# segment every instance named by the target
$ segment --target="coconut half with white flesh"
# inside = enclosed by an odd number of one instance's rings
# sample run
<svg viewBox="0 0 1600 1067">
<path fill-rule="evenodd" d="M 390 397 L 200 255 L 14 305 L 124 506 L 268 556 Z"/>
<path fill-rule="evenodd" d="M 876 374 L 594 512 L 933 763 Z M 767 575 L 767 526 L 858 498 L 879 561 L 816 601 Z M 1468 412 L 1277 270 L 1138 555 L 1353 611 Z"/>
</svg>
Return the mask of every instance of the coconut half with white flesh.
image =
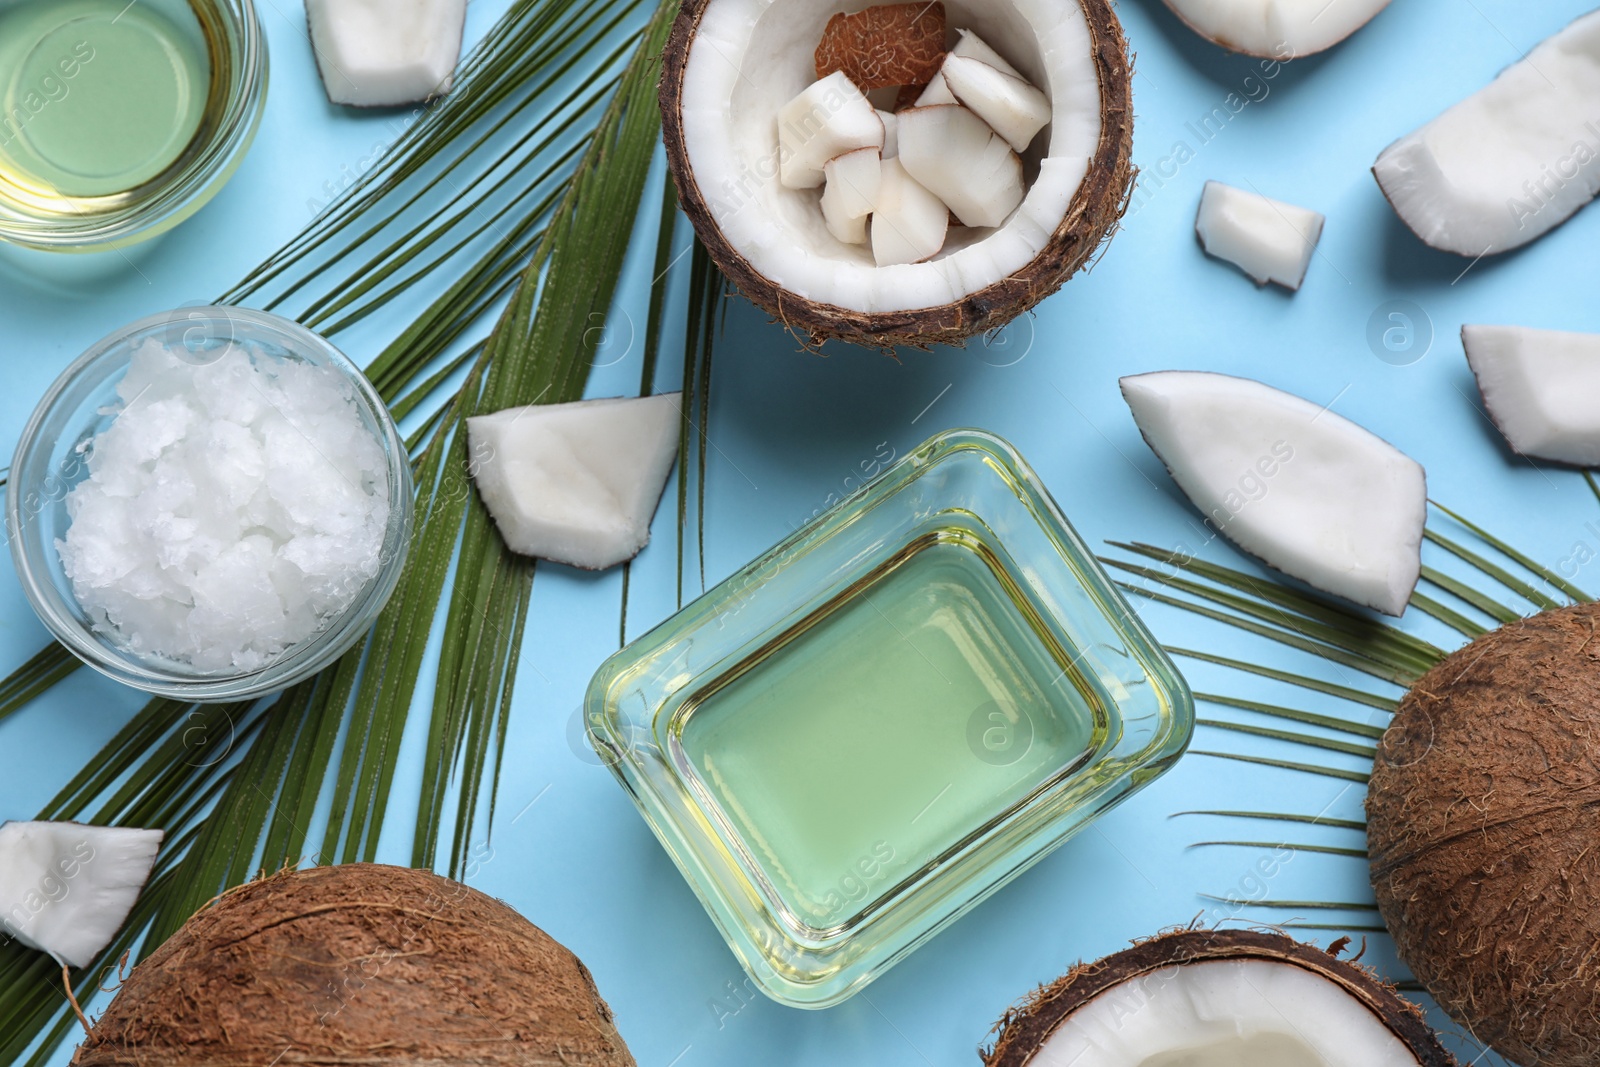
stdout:
<svg viewBox="0 0 1600 1067">
<path fill-rule="evenodd" d="M 88 965 L 110 944 L 127 919 L 153 867 L 164 835 L 160 830 L 91 826 L 68 822 L 8 822 L 0 825 L 0 930 L 24 944 L 48 953 L 59 962 L 79 969 Z"/>
<path fill-rule="evenodd" d="M 470 469 L 481 496 L 509 548 L 513 551 L 586 569 L 604 569 L 632 559 L 649 542 L 649 528 L 677 453 L 680 424 L 681 393 L 638 398 L 616 398 L 517 408 L 468 419 Z"/>
<path fill-rule="evenodd" d="M 1116 227 L 1130 182 L 1132 117 L 1127 44 L 1108 0 L 948 0 L 951 52 L 983 65 L 981 43 L 1048 101 L 1048 122 L 1020 154 L 1025 194 L 998 227 L 958 227 L 935 251 L 910 259 L 924 245 L 920 231 L 885 240 L 875 215 L 867 244 L 843 242 L 829 229 L 815 190 L 791 188 L 780 179 L 786 136 L 778 114 L 817 83 L 813 57 L 825 27 L 840 8 L 830 0 L 685 0 L 665 51 L 661 95 L 665 142 L 685 212 L 720 269 L 752 300 L 810 344 L 838 338 L 874 347 L 954 343 L 1003 325 L 1042 300 L 1083 267 Z M 793 120 L 820 128 L 855 102 L 842 91 Z M 976 95 L 1027 114 L 1027 95 L 1003 80 Z M 895 152 L 876 141 L 887 159 L 905 152 L 903 128 Z M 890 242 L 898 253 L 879 260 Z"/>
<path fill-rule="evenodd" d="M 1204 187 L 1195 229 L 1206 253 L 1234 264 L 1261 285 L 1275 283 L 1295 292 L 1301 286 L 1326 222 L 1320 213 L 1209 180 Z"/>
<path fill-rule="evenodd" d="M 1120 386 L 1142 435 L 1189 499 L 1224 536 L 1271 567 L 1319 589 L 1393 616 L 1402 615 L 1421 573 L 1420 549 L 1427 507 L 1425 472 L 1421 465 L 1370 432 L 1323 407 L 1252 380 L 1205 372 L 1168 371 L 1124 377 Z"/>
<path fill-rule="evenodd" d="M 1520 247 L 1545 234 L 1589 203 L 1600 189 L 1600 57 L 1600 15 L 1600 10 L 1579 18 L 1500 73 L 1491 84 L 1383 150 L 1372 170 L 1382 191 L 1405 225 L 1432 248 L 1476 258 Z"/>
<path fill-rule="evenodd" d="M 1581 467 L 1600 467 L 1600 335 L 1506 326 L 1468 325 L 1462 328 L 1463 347 L 1490 417 L 1516 453 Z"/>
<path fill-rule="evenodd" d="M 1454 1067 L 1456 1062 L 1425 1023 L 1420 1009 L 1361 966 L 1279 934 L 1240 930 L 1192 930 L 1163 935 L 1073 970 L 1006 1013 L 996 1028 L 994 1044 L 981 1052 L 985 1067 L 1408 1067 Z"/>
<path fill-rule="evenodd" d="M 1166 0 L 1167 6 L 1197 34 L 1230 51 L 1283 60 L 1314 54 L 1335 46 L 1370 21 L 1386 7 L 1390 0 Z"/>
<path fill-rule="evenodd" d="M 359 107 L 389 107 L 421 102 L 449 92 L 462 48 L 467 0 L 305 0 L 312 49 L 330 102 Z"/>
</svg>

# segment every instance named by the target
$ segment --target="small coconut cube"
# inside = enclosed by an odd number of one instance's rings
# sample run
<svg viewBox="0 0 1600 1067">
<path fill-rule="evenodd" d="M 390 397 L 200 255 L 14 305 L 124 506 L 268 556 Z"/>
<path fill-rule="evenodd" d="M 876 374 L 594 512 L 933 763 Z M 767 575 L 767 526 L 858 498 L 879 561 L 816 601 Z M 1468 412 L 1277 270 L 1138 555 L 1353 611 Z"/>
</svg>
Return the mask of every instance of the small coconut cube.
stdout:
<svg viewBox="0 0 1600 1067">
<path fill-rule="evenodd" d="M 327 94 L 332 103 L 365 107 L 386 107 L 418 102 L 449 92 L 462 47 L 467 0 L 409 0 L 403 4 L 380 0 L 307 0 L 306 7 L 310 39 Z"/>
<path fill-rule="evenodd" d="M 1323 214 L 1210 180 L 1204 187 L 1195 228 L 1206 253 L 1234 264 L 1261 285 L 1273 282 L 1293 291 L 1301 286 L 1324 227 Z"/>
<path fill-rule="evenodd" d="M 872 219 L 871 236 L 875 262 L 879 267 L 922 262 L 936 255 L 943 248 L 949 225 L 949 210 L 945 203 L 908 174 L 899 159 L 883 160 L 880 192 L 877 207 Z"/>
<path fill-rule="evenodd" d="M 908 173 L 948 206 L 963 226 L 999 227 L 1022 202 L 1025 193 L 1021 160 L 1008 142 L 971 111 L 956 104 L 908 109 L 899 115 L 900 161 Z"/>
<path fill-rule="evenodd" d="M 8 822 L 0 825 L 0 925 L 23 944 L 46 952 L 60 963 L 80 968 L 87 966 L 108 947 L 127 919 L 153 867 L 164 836 L 161 830 L 92 826 L 68 822 Z"/>
<path fill-rule="evenodd" d="M 1584 467 L 1600 467 L 1600 335 L 1493 325 L 1467 325 L 1462 328 L 1463 346 L 1489 415 L 1518 454 Z"/>
<path fill-rule="evenodd" d="M 632 559 L 649 541 L 649 527 L 676 457 L 680 423 L 681 393 L 640 398 L 616 398 L 517 408 L 468 419 L 470 469 L 480 494 L 510 550 L 586 569 L 603 569 Z"/>
<path fill-rule="evenodd" d="M 982 61 L 953 53 L 947 55 L 941 74 L 952 96 L 1005 138 L 1018 153 L 1025 151 L 1051 118 L 1050 102 L 1044 93 L 1023 79 Z"/>
<path fill-rule="evenodd" d="M 780 182 L 789 189 L 813 189 L 824 185 L 826 162 L 843 154 L 862 148 L 883 149 L 885 129 L 876 109 L 858 87 L 843 72 L 835 72 L 809 86 L 780 110 L 777 118 L 780 153 Z"/>
</svg>

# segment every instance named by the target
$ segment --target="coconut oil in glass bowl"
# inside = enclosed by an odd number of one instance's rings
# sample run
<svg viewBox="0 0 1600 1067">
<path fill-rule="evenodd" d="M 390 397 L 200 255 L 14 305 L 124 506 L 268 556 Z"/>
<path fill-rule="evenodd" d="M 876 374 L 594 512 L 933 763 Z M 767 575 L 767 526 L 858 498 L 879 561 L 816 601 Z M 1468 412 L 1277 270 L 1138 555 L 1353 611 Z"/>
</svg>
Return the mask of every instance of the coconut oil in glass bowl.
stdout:
<svg viewBox="0 0 1600 1067">
<path fill-rule="evenodd" d="M 950 431 L 930 440 L 845 501 L 609 659 L 590 684 L 586 716 L 591 739 L 666 847 L 758 987 L 780 1002 L 817 1009 L 845 999 L 1179 758 L 1193 727 L 1193 706 L 1186 685 L 1013 448 L 980 431 Z"/>
<path fill-rule="evenodd" d="M 198 209 L 232 173 L 254 133 L 264 100 L 267 75 L 264 42 L 249 0 L 0 0 L 0 239 L 37 249 L 78 251 L 126 245 L 164 231 Z"/>
</svg>

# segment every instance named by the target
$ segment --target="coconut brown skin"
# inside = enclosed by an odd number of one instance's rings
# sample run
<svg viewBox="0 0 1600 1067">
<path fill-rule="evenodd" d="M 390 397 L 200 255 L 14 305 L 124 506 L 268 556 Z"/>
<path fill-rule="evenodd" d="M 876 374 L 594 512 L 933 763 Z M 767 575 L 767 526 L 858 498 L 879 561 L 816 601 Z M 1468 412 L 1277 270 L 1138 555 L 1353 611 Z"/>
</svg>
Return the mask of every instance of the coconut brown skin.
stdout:
<svg viewBox="0 0 1600 1067">
<path fill-rule="evenodd" d="M 690 167 L 682 122 L 682 98 L 689 51 L 708 5 L 719 0 L 684 0 L 664 51 L 660 96 L 667 156 L 685 212 L 718 267 L 745 295 L 811 347 L 834 338 L 877 349 L 955 344 L 1000 327 L 1037 305 L 1086 265 L 1117 226 L 1125 210 L 1135 171 L 1131 163 L 1132 133 L 1131 62 L 1122 29 L 1109 0 L 1078 0 L 1086 14 L 1101 91 L 1101 132 L 1097 150 L 1067 212 L 1039 255 L 1021 270 L 958 301 L 938 307 L 899 312 L 866 313 L 813 301 L 783 288 L 761 274 L 727 241 L 715 222 L 697 176 Z M 723 176 L 706 175 L 708 185 Z"/>
<path fill-rule="evenodd" d="M 587 970 L 573 954 L 499 900 L 431 873 L 377 865 L 351 865 L 277 874 L 228 893 L 198 914 L 133 971 L 74 1058 L 76 1067 L 254 1067 L 306 1065 L 317 1067 L 488 1067 L 635 1067 Z"/>
<path fill-rule="evenodd" d="M 1600 846 L 1595 825 L 1600 789 L 1600 606 L 1586 603 L 1510 624 L 1453 653 L 1413 686 L 1380 744 L 1367 802 L 1372 881 L 1382 915 L 1402 958 L 1433 997 L 1479 1038 L 1524 1067 L 1590 1067 L 1600 1061 Z"/>
<path fill-rule="evenodd" d="M 1094 999 L 1123 983 L 1152 980 L 1178 966 L 1224 960 L 1253 959 L 1299 967 L 1332 982 L 1364 1004 L 1415 1056 L 1420 1067 L 1456 1067 L 1456 1060 L 1441 1046 L 1416 1005 L 1404 999 L 1369 970 L 1323 950 L 1275 933 L 1247 930 L 1181 930 L 1136 943 L 1132 947 L 1092 963 L 1083 963 L 1005 1014 L 997 1025 L 994 1046 L 978 1050 L 986 1067 L 1026 1067 L 1065 1020 Z"/>
</svg>

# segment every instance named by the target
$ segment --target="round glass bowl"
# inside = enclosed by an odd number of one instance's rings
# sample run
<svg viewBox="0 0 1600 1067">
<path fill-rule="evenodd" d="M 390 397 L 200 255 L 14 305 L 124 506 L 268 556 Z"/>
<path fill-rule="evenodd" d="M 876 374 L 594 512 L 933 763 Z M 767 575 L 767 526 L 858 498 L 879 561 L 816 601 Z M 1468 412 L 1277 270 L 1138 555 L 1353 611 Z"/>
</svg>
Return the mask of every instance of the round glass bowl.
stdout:
<svg viewBox="0 0 1600 1067">
<path fill-rule="evenodd" d="M 267 45 L 253 0 L 143 0 L 125 6 L 118 0 L 8 0 L 0 6 L 0 241 L 43 251 L 94 252 L 124 247 L 157 236 L 186 219 L 213 197 L 237 169 L 257 131 L 265 103 L 268 79 Z"/>
<path fill-rule="evenodd" d="M 24 428 L 11 468 L 5 504 L 6 530 L 15 567 L 28 600 L 54 636 L 88 665 L 114 679 L 151 693 L 192 701 L 240 700 L 265 695 L 302 681 L 333 662 L 364 636 L 396 586 L 409 545 L 413 519 L 412 479 L 407 451 L 386 406 L 361 371 L 327 341 L 290 320 L 244 308 L 199 306 L 142 319 L 104 338 L 71 364 L 48 391 Z M 362 421 L 384 451 L 389 512 L 378 571 L 343 612 L 313 636 L 284 650 L 258 670 L 242 673 L 203 671 L 174 660 L 132 653 L 92 621 L 75 596 L 56 545 L 70 524 L 65 497 L 89 473 L 83 457 L 89 443 L 112 424 L 122 403 L 116 393 L 136 346 L 150 338 L 200 356 L 235 341 L 257 357 L 329 367 L 350 383 Z"/>
</svg>

